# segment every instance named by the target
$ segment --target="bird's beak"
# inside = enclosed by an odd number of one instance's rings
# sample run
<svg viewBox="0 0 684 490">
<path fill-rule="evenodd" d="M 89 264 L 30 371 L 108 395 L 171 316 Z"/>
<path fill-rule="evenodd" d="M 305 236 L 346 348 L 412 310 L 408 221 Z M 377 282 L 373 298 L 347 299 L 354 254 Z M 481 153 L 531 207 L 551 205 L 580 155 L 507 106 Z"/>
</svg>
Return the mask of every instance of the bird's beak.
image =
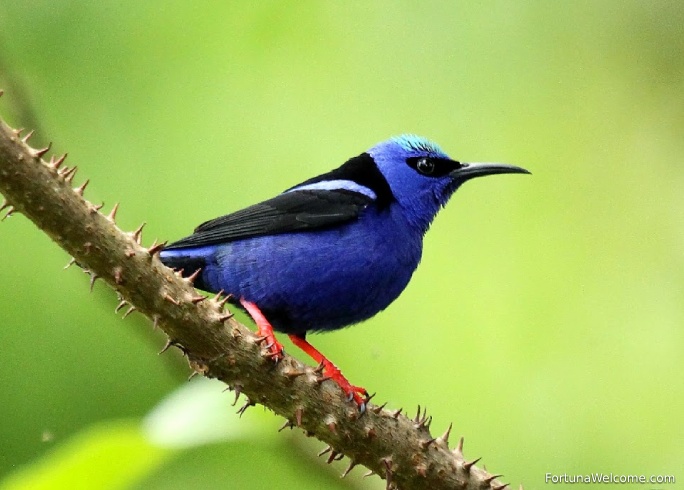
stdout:
<svg viewBox="0 0 684 490">
<path fill-rule="evenodd" d="M 461 163 L 461 167 L 451 172 L 450 175 L 454 178 L 462 181 L 477 177 L 489 175 L 510 173 L 531 174 L 528 170 L 516 166 L 498 163 Z"/>
</svg>

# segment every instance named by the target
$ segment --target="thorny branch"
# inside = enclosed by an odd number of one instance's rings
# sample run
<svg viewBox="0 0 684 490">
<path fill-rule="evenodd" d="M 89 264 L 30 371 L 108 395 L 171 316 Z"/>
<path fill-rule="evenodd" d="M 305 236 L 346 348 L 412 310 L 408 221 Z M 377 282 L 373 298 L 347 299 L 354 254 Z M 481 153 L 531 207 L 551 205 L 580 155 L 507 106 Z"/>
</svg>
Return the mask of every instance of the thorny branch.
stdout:
<svg viewBox="0 0 684 490">
<path fill-rule="evenodd" d="M 64 165 L 66 155 L 43 160 L 50 148 L 34 149 L 28 145 L 31 132 L 23 136 L 21 130 L 13 130 L 0 120 L 0 191 L 5 197 L 0 209 L 6 216 L 15 212 L 22 213 L 72 256 L 78 264 L 90 271 L 92 284 L 98 277 L 111 286 L 122 298 L 116 310 L 127 308 L 126 315 L 138 309 L 169 336 L 166 348 L 174 346 L 182 350 L 194 372 L 223 381 L 238 394 L 243 393 L 247 400 L 240 413 L 258 402 L 287 419 L 284 427 L 298 427 L 329 445 L 321 454 L 328 454 L 328 463 L 346 456 L 351 462 L 343 477 L 357 464 L 363 465 L 386 480 L 387 488 L 476 489 L 502 490 L 505 486 L 496 477 L 463 458 L 463 438 L 452 451 L 448 446 L 451 426 L 438 438 L 430 433 L 431 417 L 419 408 L 413 420 L 396 411 L 370 404 L 365 414 L 360 415 L 355 405 L 348 402 L 339 388 L 332 382 L 321 382 L 320 372 L 288 356 L 276 365 L 269 359 L 260 339 L 244 326 L 236 322 L 225 308 L 226 297 L 203 298 L 192 286 L 192 278 L 184 279 L 161 263 L 157 254 L 162 247 L 156 243 L 149 247 L 142 246 L 142 228 L 127 233 L 118 228 L 115 221 L 118 205 L 107 215 L 83 197 L 88 181 L 72 188 L 76 168 Z"/>
</svg>

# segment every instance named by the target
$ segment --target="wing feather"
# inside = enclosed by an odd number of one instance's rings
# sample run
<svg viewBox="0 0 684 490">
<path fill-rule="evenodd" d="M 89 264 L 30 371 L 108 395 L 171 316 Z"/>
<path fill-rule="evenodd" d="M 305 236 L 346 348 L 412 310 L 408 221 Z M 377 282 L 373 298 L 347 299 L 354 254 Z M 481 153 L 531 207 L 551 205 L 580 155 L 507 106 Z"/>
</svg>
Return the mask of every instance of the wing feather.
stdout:
<svg viewBox="0 0 684 490">
<path fill-rule="evenodd" d="M 319 229 L 352 220 L 357 218 L 363 209 L 373 202 L 372 198 L 364 194 L 344 189 L 333 190 L 308 189 L 285 192 L 273 198 L 227 215 L 208 221 L 198 226 L 193 234 L 169 245 L 165 249 L 175 249 L 195 247 L 227 242 L 259 236 L 279 234 L 288 232 Z"/>
</svg>

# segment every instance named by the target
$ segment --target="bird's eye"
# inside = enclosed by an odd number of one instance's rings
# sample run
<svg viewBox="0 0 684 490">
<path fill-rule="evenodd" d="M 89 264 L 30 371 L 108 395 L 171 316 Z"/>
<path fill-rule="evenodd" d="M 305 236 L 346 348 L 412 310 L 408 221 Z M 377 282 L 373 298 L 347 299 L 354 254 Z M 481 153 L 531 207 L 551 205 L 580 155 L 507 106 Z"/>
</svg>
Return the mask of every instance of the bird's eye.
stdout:
<svg viewBox="0 0 684 490">
<path fill-rule="evenodd" d="M 432 175 L 435 169 L 435 165 L 433 161 L 427 158 L 420 158 L 416 163 L 416 170 L 420 173 L 424 175 Z"/>
</svg>

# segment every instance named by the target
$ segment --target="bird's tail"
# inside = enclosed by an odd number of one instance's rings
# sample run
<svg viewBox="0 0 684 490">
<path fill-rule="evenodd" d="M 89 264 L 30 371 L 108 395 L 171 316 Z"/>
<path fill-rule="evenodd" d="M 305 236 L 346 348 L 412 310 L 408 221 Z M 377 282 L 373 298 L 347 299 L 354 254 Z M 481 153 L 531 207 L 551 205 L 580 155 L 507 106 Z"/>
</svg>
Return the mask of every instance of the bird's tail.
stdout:
<svg viewBox="0 0 684 490">
<path fill-rule="evenodd" d="M 200 250 L 194 249 L 175 249 L 173 250 L 161 250 L 159 257 L 163 264 L 173 269 L 180 271 L 183 277 L 187 277 L 193 274 L 199 269 L 204 270 L 207 264 L 207 258 L 205 254 L 202 254 Z M 195 281 L 194 286 L 200 289 L 207 290 L 206 286 L 202 278 L 203 274 L 200 272 Z"/>
</svg>

